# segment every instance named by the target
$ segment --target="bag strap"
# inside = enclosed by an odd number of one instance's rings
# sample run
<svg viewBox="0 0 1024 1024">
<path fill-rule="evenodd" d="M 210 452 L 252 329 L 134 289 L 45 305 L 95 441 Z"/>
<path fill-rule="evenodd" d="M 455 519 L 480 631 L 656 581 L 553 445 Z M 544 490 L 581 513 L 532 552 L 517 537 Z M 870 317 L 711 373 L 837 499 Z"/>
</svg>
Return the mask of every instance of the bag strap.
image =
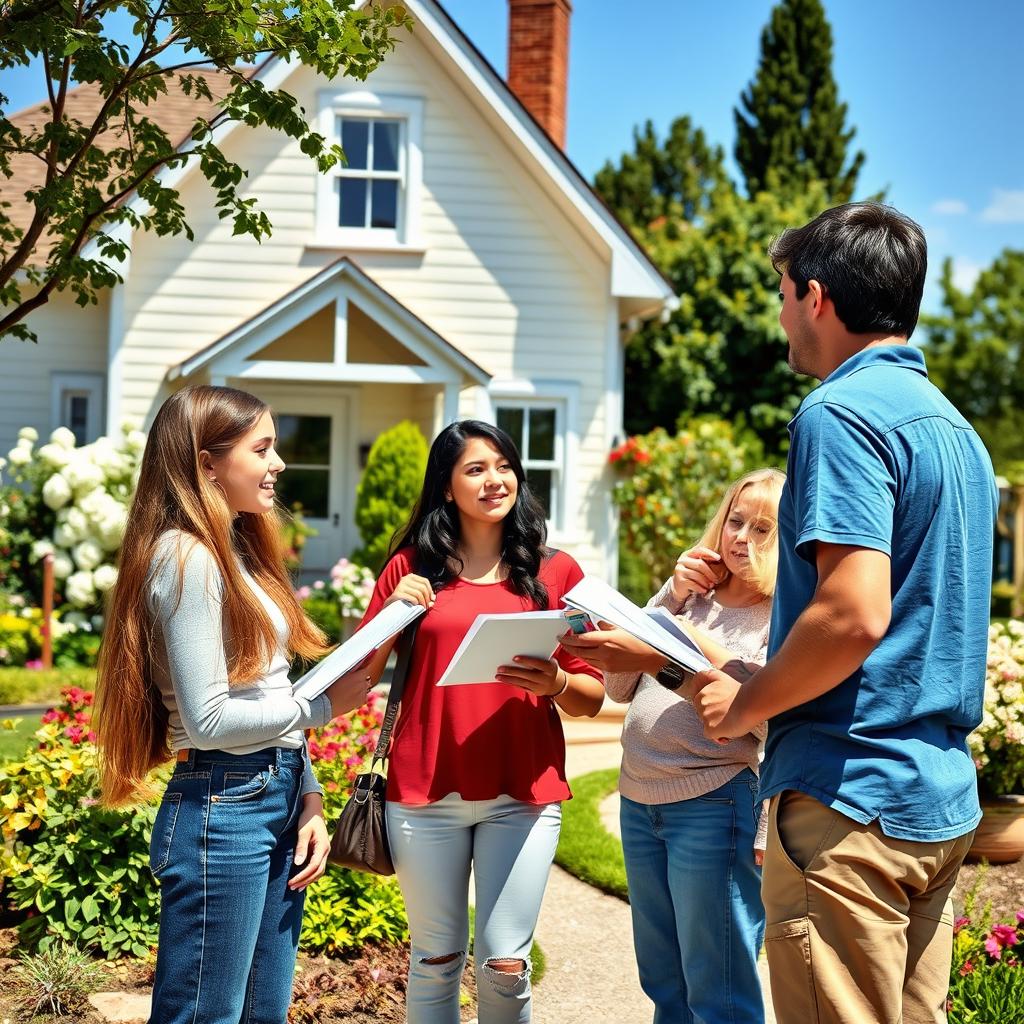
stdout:
<svg viewBox="0 0 1024 1024">
<path fill-rule="evenodd" d="M 390 687 L 387 704 L 379 735 L 378 742 L 371 765 L 372 772 L 378 763 L 386 760 L 392 732 L 401 702 L 405 687 L 410 665 L 412 651 L 422 616 L 420 616 L 403 631 L 397 644 L 397 662 Z"/>
</svg>

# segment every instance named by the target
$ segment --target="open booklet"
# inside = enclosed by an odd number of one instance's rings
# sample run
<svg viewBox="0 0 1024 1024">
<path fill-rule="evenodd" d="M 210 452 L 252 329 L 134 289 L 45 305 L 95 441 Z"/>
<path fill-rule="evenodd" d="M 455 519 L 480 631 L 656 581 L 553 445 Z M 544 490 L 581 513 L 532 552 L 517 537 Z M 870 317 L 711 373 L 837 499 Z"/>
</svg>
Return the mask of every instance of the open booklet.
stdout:
<svg viewBox="0 0 1024 1024">
<path fill-rule="evenodd" d="M 393 637 L 427 610 L 421 605 L 401 600 L 385 607 L 353 636 L 320 661 L 293 684 L 293 695 L 310 700 L 322 694 L 334 680 L 357 668 Z"/>
<path fill-rule="evenodd" d="M 604 621 L 627 631 L 688 671 L 698 672 L 713 667 L 698 646 L 675 621 L 673 616 L 664 608 L 642 609 L 597 577 L 585 577 L 561 598 L 565 604 L 587 613 L 595 623 Z"/>
<path fill-rule="evenodd" d="M 499 666 L 511 664 L 515 655 L 549 659 L 568 628 L 563 611 L 536 611 L 532 612 L 479 614 L 474 621 L 437 684 L 443 686 L 496 682 L 495 673 Z"/>
</svg>

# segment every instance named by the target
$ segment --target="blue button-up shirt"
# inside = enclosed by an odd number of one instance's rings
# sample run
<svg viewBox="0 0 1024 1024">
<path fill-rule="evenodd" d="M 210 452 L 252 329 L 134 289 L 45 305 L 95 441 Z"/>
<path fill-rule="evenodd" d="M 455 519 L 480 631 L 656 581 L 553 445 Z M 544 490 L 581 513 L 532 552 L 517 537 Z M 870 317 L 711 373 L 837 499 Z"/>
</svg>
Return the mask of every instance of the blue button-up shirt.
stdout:
<svg viewBox="0 0 1024 1024">
<path fill-rule="evenodd" d="M 760 791 L 765 798 L 787 789 L 801 790 L 864 825 L 877 819 L 887 836 L 918 841 L 943 841 L 971 831 L 980 819 L 975 769 L 965 741 L 982 717 L 991 583 L 993 534 L 998 494 L 989 457 L 973 428 L 928 380 L 922 352 L 905 344 L 864 349 L 843 363 L 805 399 L 790 425 L 791 447 L 779 515 L 779 569 L 768 654 L 774 654 L 812 598 L 817 584 L 816 541 L 878 550 L 890 555 L 892 615 L 888 632 L 856 672 L 827 693 L 770 720 Z"/>
</svg>

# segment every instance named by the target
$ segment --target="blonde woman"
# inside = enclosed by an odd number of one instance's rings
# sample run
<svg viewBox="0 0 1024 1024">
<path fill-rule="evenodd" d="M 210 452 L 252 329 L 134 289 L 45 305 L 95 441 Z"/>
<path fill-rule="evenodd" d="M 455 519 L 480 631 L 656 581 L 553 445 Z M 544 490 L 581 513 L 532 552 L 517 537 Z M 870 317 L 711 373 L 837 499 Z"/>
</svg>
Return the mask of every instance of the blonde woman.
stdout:
<svg viewBox="0 0 1024 1024">
<path fill-rule="evenodd" d="M 706 739 L 696 710 L 676 692 L 683 680 L 666 659 L 620 630 L 606 629 L 563 640 L 563 647 L 604 671 L 606 690 L 613 699 L 630 703 L 622 735 L 623 755 L 620 777 L 621 827 L 640 981 L 654 1005 L 654 1024 L 698 1021 L 702 1024 L 763 1024 L 764 1012 L 756 964 L 764 932 L 759 866 L 764 846 L 764 825 L 756 793 L 759 754 L 766 727 L 721 744 Z M 731 486 L 699 543 L 679 557 L 673 575 L 649 604 L 667 608 L 676 614 L 715 666 L 729 665 L 734 674 L 764 664 L 777 560 L 777 515 L 784 474 L 767 468 L 745 475 Z"/>
<path fill-rule="evenodd" d="M 128 803 L 144 790 L 147 771 L 174 755 L 176 764 L 153 827 L 149 864 L 161 887 L 161 918 L 151 1023 L 166 1024 L 246 1021 L 250 1024 L 285 1024 L 306 886 L 323 872 L 328 847 L 319 788 L 310 770 L 302 732 L 364 702 L 368 681 L 365 671 L 338 679 L 324 695 L 310 702 L 293 696 L 288 674 L 291 655 L 315 658 L 326 652 L 324 637 L 297 605 L 284 569 L 273 486 L 285 467 L 275 450 L 276 432 L 270 409 L 254 396 L 231 388 L 201 386 L 184 389 L 165 402 L 154 419 L 129 516 L 99 664 L 97 722 L 103 800 L 108 806 Z"/>
</svg>

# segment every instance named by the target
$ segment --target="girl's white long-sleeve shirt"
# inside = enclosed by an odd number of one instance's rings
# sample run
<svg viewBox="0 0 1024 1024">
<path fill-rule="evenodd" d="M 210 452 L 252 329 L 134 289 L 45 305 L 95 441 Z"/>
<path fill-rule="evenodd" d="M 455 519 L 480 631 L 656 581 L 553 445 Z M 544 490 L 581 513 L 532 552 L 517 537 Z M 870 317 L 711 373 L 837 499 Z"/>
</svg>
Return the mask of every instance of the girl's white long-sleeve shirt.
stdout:
<svg viewBox="0 0 1024 1024">
<path fill-rule="evenodd" d="M 241 756 L 272 746 L 299 749 L 305 747 L 303 730 L 323 726 L 332 716 L 330 701 L 324 694 L 311 701 L 293 695 L 287 656 L 288 629 L 284 614 L 241 564 L 242 577 L 269 614 L 278 638 L 278 646 L 260 678 L 244 686 L 229 686 L 226 650 L 232 638 L 224 610 L 223 579 L 212 553 L 200 541 L 177 530 L 162 534 L 151 564 L 147 586 L 148 607 L 154 627 L 153 660 L 154 678 L 169 714 L 170 743 L 175 751 L 183 748 L 218 749 Z M 308 764 L 302 793 L 319 791 Z"/>
</svg>

